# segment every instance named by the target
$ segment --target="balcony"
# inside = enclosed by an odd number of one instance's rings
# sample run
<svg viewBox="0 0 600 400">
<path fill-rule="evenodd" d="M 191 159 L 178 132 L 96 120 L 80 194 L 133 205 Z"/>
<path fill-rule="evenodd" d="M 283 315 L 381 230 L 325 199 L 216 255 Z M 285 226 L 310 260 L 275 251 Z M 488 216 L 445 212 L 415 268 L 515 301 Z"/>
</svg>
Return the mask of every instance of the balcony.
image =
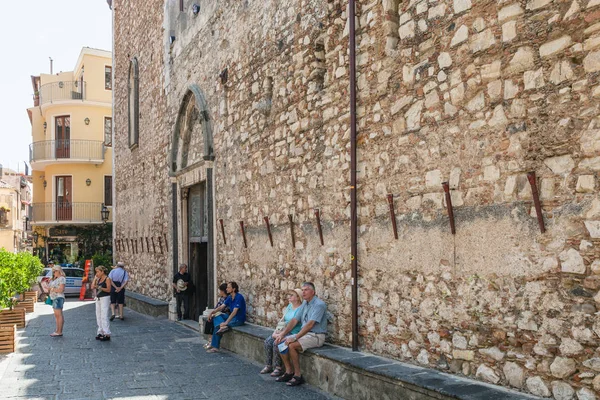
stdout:
<svg viewBox="0 0 600 400">
<path fill-rule="evenodd" d="M 85 93 L 86 82 L 76 81 L 61 81 L 59 82 L 54 82 L 43 85 L 40 87 L 39 96 L 39 105 L 43 106 L 47 104 L 58 102 L 67 102 L 75 100 L 82 101 L 86 99 L 86 91 Z"/>
<path fill-rule="evenodd" d="M 53 140 L 33 142 L 30 146 L 30 162 L 33 169 L 42 169 L 48 165 L 58 163 L 83 163 L 100 164 L 104 162 L 105 147 L 103 141 L 97 141 L 73 139 L 67 140 Z"/>
<path fill-rule="evenodd" d="M 104 203 L 80 202 L 53 202 L 51 203 L 37 203 L 32 205 L 32 213 L 31 224 L 36 225 L 76 224 L 103 223 L 101 211 Z M 108 221 L 111 221 L 112 217 L 111 208 L 108 208 L 109 212 Z"/>
</svg>

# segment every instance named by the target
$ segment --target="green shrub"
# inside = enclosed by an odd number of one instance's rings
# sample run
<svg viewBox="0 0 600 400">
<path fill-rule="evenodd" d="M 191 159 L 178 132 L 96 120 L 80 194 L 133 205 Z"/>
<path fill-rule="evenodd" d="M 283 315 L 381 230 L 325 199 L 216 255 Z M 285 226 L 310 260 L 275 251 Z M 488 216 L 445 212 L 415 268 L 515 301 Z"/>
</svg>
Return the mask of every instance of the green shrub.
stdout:
<svg viewBox="0 0 600 400">
<path fill-rule="evenodd" d="M 105 266 L 109 271 L 109 273 L 112 268 L 112 257 L 111 253 L 107 252 L 96 252 L 92 257 L 93 266 L 94 268 L 101 265 Z"/>
<path fill-rule="evenodd" d="M 16 294 L 21 293 L 29 289 L 35 282 L 37 277 L 41 273 L 43 266 L 39 258 L 27 252 L 13 253 L 9 252 L 4 249 L 0 249 L 0 308 L 12 307 L 12 299 Z"/>
</svg>

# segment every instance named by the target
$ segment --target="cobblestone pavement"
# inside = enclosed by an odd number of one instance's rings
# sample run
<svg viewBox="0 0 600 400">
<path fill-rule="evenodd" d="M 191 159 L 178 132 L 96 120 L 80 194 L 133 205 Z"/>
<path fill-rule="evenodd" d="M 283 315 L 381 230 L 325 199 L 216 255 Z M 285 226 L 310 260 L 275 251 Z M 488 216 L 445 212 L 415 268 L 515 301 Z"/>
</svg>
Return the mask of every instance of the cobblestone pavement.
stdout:
<svg viewBox="0 0 600 400">
<path fill-rule="evenodd" d="M 111 323 L 112 338 L 110 342 L 96 342 L 95 305 L 92 301 L 84 302 L 69 299 L 65 304 L 65 325 L 63 338 L 53 338 L 48 335 L 55 330 L 51 307 L 39 302 L 36 306 L 36 312 L 28 315 L 28 326 L 19 332 L 18 352 L 0 358 L 0 399 L 162 399 L 166 400 L 239 398 L 244 399 L 330 399 L 334 398 L 310 386 L 290 387 L 258 373 L 261 367 L 230 353 L 207 354 L 201 346 L 206 342 L 199 337 L 199 333 L 174 322 L 154 319 L 126 309 L 124 321 L 116 320 Z"/>
</svg>

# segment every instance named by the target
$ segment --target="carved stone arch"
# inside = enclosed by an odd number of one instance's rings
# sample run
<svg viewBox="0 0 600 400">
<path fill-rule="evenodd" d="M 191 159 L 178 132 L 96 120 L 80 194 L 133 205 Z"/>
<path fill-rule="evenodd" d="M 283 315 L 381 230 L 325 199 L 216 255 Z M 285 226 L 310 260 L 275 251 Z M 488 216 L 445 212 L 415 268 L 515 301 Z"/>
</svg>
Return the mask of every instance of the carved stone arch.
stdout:
<svg viewBox="0 0 600 400">
<path fill-rule="evenodd" d="M 171 171 L 174 173 L 188 167 L 188 156 L 190 149 L 192 124 L 199 123 L 201 126 L 203 142 L 203 159 L 209 161 L 214 160 L 212 123 L 210 117 L 207 100 L 203 92 L 197 85 L 193 84 L 188 87 L 181 103 L 177 117 L 172 143 L 171 154 Z"/>
</svg>

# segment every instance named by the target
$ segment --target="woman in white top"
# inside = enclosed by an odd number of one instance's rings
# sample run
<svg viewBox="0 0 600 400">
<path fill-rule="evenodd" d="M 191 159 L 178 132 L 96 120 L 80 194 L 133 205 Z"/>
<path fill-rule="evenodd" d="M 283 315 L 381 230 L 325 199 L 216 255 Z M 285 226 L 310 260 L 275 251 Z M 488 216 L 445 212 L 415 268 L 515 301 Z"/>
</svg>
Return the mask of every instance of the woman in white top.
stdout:
<svg viewBox="0 0 600 400">
<path fill-rule="evenodd" d="M 52 269 L 52 277 L 48 285 L 49 287 L 49 295 L 52 301 L 52 306 L 56 322 L 56 330 L 49 336 L 55 337 L 59 337 L 63 336 L 63 329 L 64 323 L 63 308 L 65 299 L 64 292 L 66 281 L 65 274 L 60 266 L 54 266 Z"/>
</svg>

